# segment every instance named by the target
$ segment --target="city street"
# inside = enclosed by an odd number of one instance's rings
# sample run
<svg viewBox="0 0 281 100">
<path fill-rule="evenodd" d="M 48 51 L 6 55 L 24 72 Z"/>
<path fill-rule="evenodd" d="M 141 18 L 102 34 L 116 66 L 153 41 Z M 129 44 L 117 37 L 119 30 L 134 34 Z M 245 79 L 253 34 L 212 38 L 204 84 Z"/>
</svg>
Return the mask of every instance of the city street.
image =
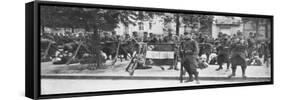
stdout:
<svg viewBox="0 0 281 100">
<path fill-rule="evenodd" d="M 247 73 L 248 79 L 241 79 L 241 69 L 239 66 L 237 70 L 237 75 L 232 79 L 227 79 L 227 76 L 231 74 L 231 70 L 226 70 L 226 65 L 224 65 L 224 69 L 219 71 L 214 70 L 219 67 L 216 65 L 211 65 L 207 68 L 203 69 L 198 69 L 199 73 L 200 84 L 196 84 L 196 82 L 182 83 L 178 80 L 179 76 L 179 71 L 173 70 L 167 70 L 168 66 L 163 66 L 166 70 L 162 70 L 158 67 L 153 65 L 151 69 L 144 69 L 136 70 L 134 76 L 130 76 L 125 70 L 125 66 L 127 61 L 123 62 L 117 62 L 114 68 L 110 67 L 103 69 L 88 71 L 90 70 L 82 71 L 74 71 L 73 69 L 68 72 L 63 71 L 59 72 L 58 69 L 61 70 L 65 67 L 62 65 L 58 66 L 56 65 L 46 66 L 48 63 L 43 64 L 42 68 L 44 69 L 41 79 L 41 90 L 42 94 L 52 94 L 69 93 L 88 92 L 120 90 L 134 89 L 153 88 L 169 87 L 203 85 L 226 84 L 240 83 L 255 82 L 259 82 L 270 81 L 270 67 L 260 66 L 248 66 Z M 75 68 L 80 65 L 73 64 L 66 67 L 68 68 L 75 67 Z M 54 71 L 59 73 L 50 73 Z"/>
</svg>

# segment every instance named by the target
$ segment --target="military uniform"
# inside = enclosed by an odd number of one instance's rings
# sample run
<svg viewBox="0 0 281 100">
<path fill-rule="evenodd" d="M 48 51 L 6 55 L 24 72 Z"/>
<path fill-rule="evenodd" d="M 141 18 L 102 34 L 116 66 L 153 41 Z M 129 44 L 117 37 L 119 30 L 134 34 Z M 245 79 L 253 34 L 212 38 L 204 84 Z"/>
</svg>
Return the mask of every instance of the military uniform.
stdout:
<svg viewBox="0 0 281 100">
<path fill-rule="evenodd" d="M 229 42 L 227 39 L 223 39 L 225 40 L 221 41 L 220 45 L 217 47 L 218 55 L 217 60 L 219 67 L 220 68 L 216 69 L 217 71 L 223 69 L 222 65 L 223 63 L 227 63 L 227 71 L 229 68 L 230 63 L 229 59 L 229 55 L 230 51 Z"/>
<path fill-rule="evenodd" d="M 237 65 L 240 65 L 242 70 L 242 74 L 243 78 L 246 78 L 245 74 L 247 65 L 246 60 L 246 56 L 247 54 L 246 49 L 247 45 L 241 41 L 243 41 L 244 40 L 239 40 L 239 42 L 236 42 L 232 43 L 230 50 L 231 50 L 231 55 L 230 59 L 231 63 L 232 73 L 229 77 L 230 78 L 233 76 L 235 76 Z"/>
<path fill-rule="evenodd" d="M 196 68 L 198 67 L 198 58 L 197 60 L 199 51 L 198 43 L 195 40 L 189 39 L 188 39 L 182 42 L 182 49 L 181 53 L 182 57 L 181 63 L 182 65 L 188 73 L 189 77 L 189 81 L 188 79 L 187 82 L 192 81 L 193 81 L 193 75 L 195 76 L 195 80 L 198 81 L 198 74 L 199 74 Z"/>
<path fill-rule="evenodd" d="M 170 33 L 169 34 L 169 35 L 165 37 L 164 38 L 164 43 L 173 44 L 175 45 L 168 45 L 170 46 L 166 48 L 174 48 L 179 49 L 177 47 L 179 46 L 176 45 L 178 41 L 178 37 L 174 36 Z M 169 69 L 169 70 L 173 69 L 178 70 L 177 66 L 172 65 Z M 174 58 L 176 58 L 178 53 L 176 52 L 175 51 Z M 176 59 L 173 61 L 177 63 L 177 60 Z M 179 50 L 174 50 L 177 51 Z"/>
<path fill-rule="evenodd" d="M 164 42 L 168 43 L 172 43 L 170 44 L 175 43 L 177 42 L 177 37 L 175 36 L 169 35 L 165 37 L 164 38 Z"/>
<path fill-rule="evenodd" d="M 248 41 L 248 55 L 247 55 L 250 59 L 252 57 L 252 53 L 255 49 L 255 45 L 256 39 L 255 41 L 254 37 L 250 37 L 247 41 Z"/>
</svg>

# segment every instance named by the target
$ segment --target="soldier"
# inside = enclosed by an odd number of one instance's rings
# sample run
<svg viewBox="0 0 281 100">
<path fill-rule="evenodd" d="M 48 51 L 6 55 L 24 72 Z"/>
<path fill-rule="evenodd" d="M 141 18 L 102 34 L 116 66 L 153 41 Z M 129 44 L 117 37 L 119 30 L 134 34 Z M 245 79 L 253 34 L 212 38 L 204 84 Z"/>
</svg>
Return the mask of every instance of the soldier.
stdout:
<svg viewBox="0 0 281 100">
<path fill-rule="evenodd" d="M 254 35 L 251 31 L 249 34 L 249 38 L 247 39 L 248 45 L 248 55 L 247 55 L 250 59 L 252 56 L 252 52 L 254 51 L 256 42 Z"/>
<path fill-rule="evenodd" d="M 174 47 L 170 47 L 172 48 L 176 48 L 177 47 L 176 43 L 178 42 L 177 39 L 178 39 L 175 35 L 174 37 L 171 31 L 170 33 L 169 31 L 168 36 L 164 37 L 164 42 L 170 44 L 175 44 Z M 170 66 L 171 67 L 167 69 L 169 70 L 173 69 L 176 70 L 180 70 L 176 67 L 178 66 L 172 66 L 174 65 Z M 175 58 L 176 56 L 176 52 L 174 56 Z M 178 61 L 173 61 L 176 62 Z"/>
<path fill-rule="evenodd" d="M 237 65 L 240 65 L 242 70 L 242 77 L 245 78 L 246 78 L 246 74 L 245 76 L 247 64 L 246 61 L 246 53 L 247 55 L 246 48 L 247 46 L 245 41 L 242 39 L 236 38 L 233 42 L 230 48 L 231 55 L 230 60 L 232 67 L 231 65 L 232 73 L 232 74 L 228 76 L 230 78 L 234 76 L 235 76 Z"/>
<path fill-rule="evenodd" d="M 147 42 L 146 43 L 150 41 L 150 38 L 148 36 L 148 32 L 144 32 L 143 35 L 143 42 Z"/>
<path fill-rule="evenodd" d="M 131 39 L 130 35 L 129 34 L 125 34 L 124 42 L 130 41 Z"/>
<path fill-rule="evenodd" d="M 229 58 L 229 50 L 230 52 L 228 45 L 229 47 L 229 42 L 227 38 L 224 38 L 223 41 L 222 40 L 217 48 L 217 51 L 218 55 L 217 60 L 219 67 L 219 68 L 215 70 L 218 71 L 224 68 L 222 66 L 223 63 L 227 63 L 227 70 L 228 72 L 230 63 Z"/>
<path fill-rule="evenodd" d="M 148 40 L 150 40 L 149 43 L 158 43 L 158 41 L 155 34 L 151 33 L 150 32 L 149 37 L 150 39 Z"/>
<path fill-rule="evenodd" d="M 112 35 L 111 36 L 113 40 L 114 41 L 118 41 L 118 40 L 117 36 L 116 31 L 112 31 Z"/>
<path fill-rule="evenodd" d="M 132 38 L 136 40 L 136 42 L 141 42 L 142 40 L 141 36 L 140 38 L 137 32 L 135 31 L 134 30 L 132 37 Z"/>
<path fill-rule="evenodd" d="M 169 31 L 168 36 L 164 37 L 164 42 L 173 44 L 174 43 L 176 42 L 176 38 L 177 37 L 173 36 L 172 32 L 170 32 Z"/>
<path fill-rule="evenodd" d="M 189 76 L 189 79 L 185 81 L 188 82 L 190 82 L 194 80 L 193 78 L 193 74 L 194 75 L 196 82 L 199 83 L 198 77 L 199 73 L 196 68 L 198 67 L 198 58 L 199 50 L 198 43 L 194 40 L 191 38 L 191 34 L 187 34 L 185 40 L 181 43 L 182 47 L 181 54 L 182 55 L 181 64 L 185 69 L 187 72 Z"/>
</svg>

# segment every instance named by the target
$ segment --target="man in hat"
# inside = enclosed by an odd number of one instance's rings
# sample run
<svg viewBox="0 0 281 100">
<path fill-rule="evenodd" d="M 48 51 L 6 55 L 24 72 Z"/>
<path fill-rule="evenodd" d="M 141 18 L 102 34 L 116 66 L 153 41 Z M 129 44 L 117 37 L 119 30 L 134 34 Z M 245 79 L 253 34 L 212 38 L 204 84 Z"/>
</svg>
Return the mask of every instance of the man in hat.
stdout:
<svg viewBox="0 0 281 100">
<path fill-rule="evenodd" d="M 187 34 L 181 44 L 182 48 L 181 53 L 182 58 L 181 60 L 181 64 L 187 72 L 189 76 L 189 79 L 185 81 L 187 82 L 191 82 L 195 79 L 193 79 L 193 75 L 194 75 L 196 82 L 199 83 L 198 77 L 199 73 L 196 68 L 198 67 L 198 56 L 199 50 L 198 43 L 194 40 L 192 38 L 191 34 Z"/>
</svg>

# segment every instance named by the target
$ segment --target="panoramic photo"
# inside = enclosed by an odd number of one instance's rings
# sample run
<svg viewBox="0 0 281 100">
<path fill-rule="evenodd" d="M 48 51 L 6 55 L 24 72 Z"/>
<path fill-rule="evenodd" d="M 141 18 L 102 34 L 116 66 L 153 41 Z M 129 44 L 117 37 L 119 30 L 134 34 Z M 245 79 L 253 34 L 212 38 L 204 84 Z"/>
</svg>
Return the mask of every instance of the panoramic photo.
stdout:
<svg viewBox="0 0 281 100">
<path fill-rule="evenodd" d="M 272 47 L 271 38 L 272 32 L 271 19 L 263 18 L 234 16 L 230 16 L 199 14 L 176 13 L 144 11 L 109 9 L 55 6 L 46 6 L 40 6 L 40 42 L 41 78 L 40 91 L 42 95 L 93 92 L 156 88 L 211 85 L 244 83 L 259 82 L 266 82 L 271 81 L 271 71 L 272 67 L 271 63 Z"/>
</svg>

